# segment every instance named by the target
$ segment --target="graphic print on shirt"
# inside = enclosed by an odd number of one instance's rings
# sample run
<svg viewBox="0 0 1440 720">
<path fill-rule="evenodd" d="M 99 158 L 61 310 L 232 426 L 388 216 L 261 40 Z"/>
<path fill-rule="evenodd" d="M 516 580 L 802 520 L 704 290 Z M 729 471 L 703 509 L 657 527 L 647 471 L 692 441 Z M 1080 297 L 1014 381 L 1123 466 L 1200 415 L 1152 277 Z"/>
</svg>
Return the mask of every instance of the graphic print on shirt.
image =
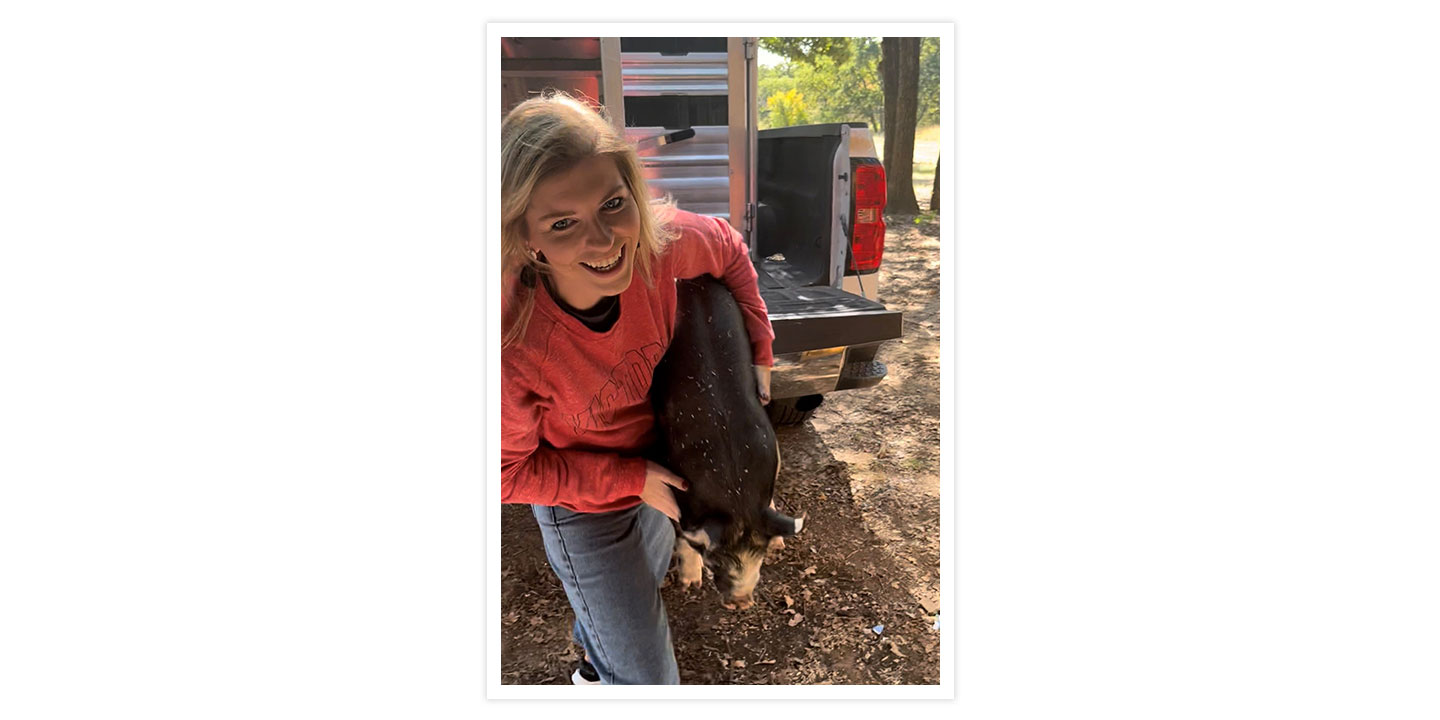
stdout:
<svg viewBox="0 0 1440 720">
<path fill-rule="evenodd" d="M 661 343 L 655 342 L 627 352 L 619 363 L 610 371 L 609 378 L 592 399 L 588 408 L 580 413 L 569 418 L 572 429 L 576 435 L 608 424 L 612 421 L 616 407 L 633 405 L 647 398 L 655 367 L 663 355 L 664 349 Z"/>
</svg>

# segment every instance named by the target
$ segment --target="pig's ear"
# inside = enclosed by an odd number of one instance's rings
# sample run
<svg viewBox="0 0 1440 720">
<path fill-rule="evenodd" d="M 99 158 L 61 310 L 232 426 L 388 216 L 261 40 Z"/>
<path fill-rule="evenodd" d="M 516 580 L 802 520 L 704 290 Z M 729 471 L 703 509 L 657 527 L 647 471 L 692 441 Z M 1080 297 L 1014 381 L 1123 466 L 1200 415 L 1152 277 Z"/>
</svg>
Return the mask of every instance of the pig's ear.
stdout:
<svg viewBox="0 0 1440 720">
<path fill-rule="evenodd" d="M 763 511 L 769 535 L 774 536 L 790 537 L 800 532 L 803 528 L 804 518 L 792 518 L 779 512 L 772 507 L 767 507 Z"/>
</svg>

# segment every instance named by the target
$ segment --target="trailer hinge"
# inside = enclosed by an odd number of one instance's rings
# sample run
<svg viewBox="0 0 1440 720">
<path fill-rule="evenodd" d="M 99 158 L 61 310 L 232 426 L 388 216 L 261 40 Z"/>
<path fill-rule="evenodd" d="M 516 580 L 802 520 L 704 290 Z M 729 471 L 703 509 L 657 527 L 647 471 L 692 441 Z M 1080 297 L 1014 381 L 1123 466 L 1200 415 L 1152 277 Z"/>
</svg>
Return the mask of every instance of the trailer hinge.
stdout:
<svg viewBox="0 0 1440 720">
<path fill-rule="evenodd" d="M 755 222 L 755 204 L 747 202 L 744 211 L 744 231 L 747 237 L 751 239 L 752 245 L 754 241 L 753 235 Z"/>
<path fill-rule="evenodd" d="M 743 40 L 744 55 L 746 60 L 755 59 L 756 53 L 756 41 L 748 38 Z"/>
</svg>

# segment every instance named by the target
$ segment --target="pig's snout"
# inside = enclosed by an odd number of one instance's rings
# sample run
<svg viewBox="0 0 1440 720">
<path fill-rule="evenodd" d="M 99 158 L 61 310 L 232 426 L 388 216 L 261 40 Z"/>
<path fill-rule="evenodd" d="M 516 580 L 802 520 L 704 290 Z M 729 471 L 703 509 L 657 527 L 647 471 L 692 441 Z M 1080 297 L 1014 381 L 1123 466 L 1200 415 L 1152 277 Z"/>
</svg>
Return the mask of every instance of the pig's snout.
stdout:
<svg viewBox="0 0 1440 720">
<path fill-rule="evenodd" d="M 754 600 L 753 595 L 748 594 L 744 596 L 734 597 L 727 597 L 722 599 L 722 604 L 725 608 L 733 610 L 744 610 L 754 606 Z"/>
</svg>

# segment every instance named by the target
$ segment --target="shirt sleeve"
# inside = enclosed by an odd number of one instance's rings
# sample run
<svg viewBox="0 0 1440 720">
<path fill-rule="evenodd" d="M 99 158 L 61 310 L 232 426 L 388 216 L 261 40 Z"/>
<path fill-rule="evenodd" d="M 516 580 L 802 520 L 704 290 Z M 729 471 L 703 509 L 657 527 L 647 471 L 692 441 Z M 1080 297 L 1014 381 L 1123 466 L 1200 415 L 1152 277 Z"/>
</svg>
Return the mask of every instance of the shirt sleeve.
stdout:
<svg viewBox="0 0 1440 720">
<path fill-rule="evenodd" d="M 521 503 L 563 507 L 579 512 L 605 512 L 635 505 L 644 486 L 646 466 L 643 458 L 622 456 L 616 453 L 555 449 L 541 439 L 541 418 L 551 405 L 542 386 L 534 382 L 542 376 L 533 356 L 526 353 L 502 354 L 501 498 L 502 503 Z"/>
<path fill-rule="evenodd" d="M 758 278 L 742 235 L 721 218 L 696 215 L 690 225 L 696 232 L 684 232 L 674 241 L 682 246 L 674 248 L 676 278 L 687 279 L 709 274 L 721 279 L 728 287 L 741 309 L 752 348 L 755 365 L 772 366 L 774 362 L 772 348 L 774 333 L 769 319 L 768 310 L 759 292 Z"/>
</svg>

